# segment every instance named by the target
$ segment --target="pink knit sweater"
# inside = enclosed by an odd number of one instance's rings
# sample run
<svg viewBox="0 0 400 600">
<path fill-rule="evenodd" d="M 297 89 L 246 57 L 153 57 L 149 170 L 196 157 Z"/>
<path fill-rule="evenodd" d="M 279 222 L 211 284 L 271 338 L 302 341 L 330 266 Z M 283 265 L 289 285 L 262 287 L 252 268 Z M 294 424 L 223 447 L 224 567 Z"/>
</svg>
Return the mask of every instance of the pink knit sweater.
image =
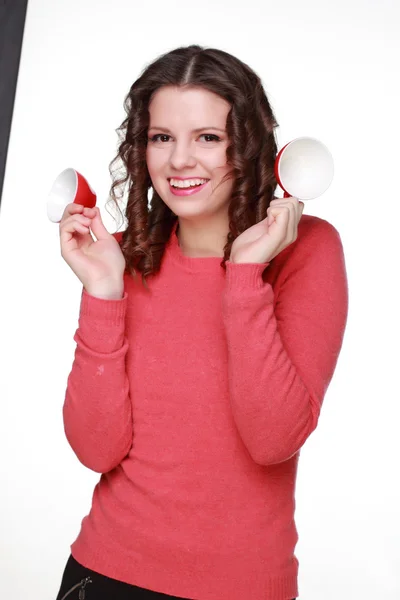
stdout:
<svg viewBox="0 0 400 600">
<path fill-rule="evenodd" d="M 83 291 L 73 367 L 69 376 L 63 413 L 66 437 L 81 463 L 102 475 L 94 491 L 92 506 L 71 549 L 76 561 L 107 576 L 151 590 L 195 600 L 285 600 L 297 596 L 298 561 L 294 553 L 298 537 L 294 519 L 296 474 L 300 449 L 317 425 L 323 399 L 336 365 L 344 334 L 348 308 L 348 289 L 342 245 L 337 230 L 324 219 L 302 215 L 297 240 L 267 264 L 227 264 L 226 274 L 220 264 L 221 258 L 188 258 L 181 252 L 174 229 L 164 255 L 160 273 L 148 279 L 150 292 L 143 287 L 140 278 L 125 277 L 125 296 L 120 300 L 100 300 Z"/>
</svg>

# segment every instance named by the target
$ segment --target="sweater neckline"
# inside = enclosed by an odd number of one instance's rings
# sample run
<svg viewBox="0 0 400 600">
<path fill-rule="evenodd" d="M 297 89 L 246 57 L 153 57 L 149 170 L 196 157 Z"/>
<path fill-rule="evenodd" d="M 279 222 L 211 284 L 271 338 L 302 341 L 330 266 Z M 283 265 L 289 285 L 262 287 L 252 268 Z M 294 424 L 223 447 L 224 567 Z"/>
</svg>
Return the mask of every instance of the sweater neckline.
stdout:
<svg viewBox="0 0 400 600">
<path fill-rule="evenodd" d="M 178 219 L 173 226 L 168 244 L 169 253 L 172 260 L 177 264 L 189 271 L 196 272 L 212 271 L 216 272 L 222 269 L 221 264 L 223 257 L 214 256 L 206 257 L 189 257 L 184 255 L 179 244 L 179 240 L 177 236 L 177 230 L 179 223 Z"/>
</svg>

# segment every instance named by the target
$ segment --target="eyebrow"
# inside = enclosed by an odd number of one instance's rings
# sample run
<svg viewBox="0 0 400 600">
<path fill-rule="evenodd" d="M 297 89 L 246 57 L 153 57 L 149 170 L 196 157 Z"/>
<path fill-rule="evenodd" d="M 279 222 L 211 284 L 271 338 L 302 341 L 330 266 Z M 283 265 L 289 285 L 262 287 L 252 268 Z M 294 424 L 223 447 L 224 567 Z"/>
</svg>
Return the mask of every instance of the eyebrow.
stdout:
<svg viewBox="0 0 400 600">
<path fill-rule="evenodd" d="M 205 127 L 197 128 L 192 130 L 193 133 L 197 133 L 201 131 L 208 130 L 214 130 L 219 131 L 224 133 L 227 131 L 226 130 L 211 126 L 209 127 Z M 148 129 L 151 130 L 155 129 L 168 133 L 172 133 L 169 129 L 161 127 L 156 126 L 152 126 Z"/>
</svg>

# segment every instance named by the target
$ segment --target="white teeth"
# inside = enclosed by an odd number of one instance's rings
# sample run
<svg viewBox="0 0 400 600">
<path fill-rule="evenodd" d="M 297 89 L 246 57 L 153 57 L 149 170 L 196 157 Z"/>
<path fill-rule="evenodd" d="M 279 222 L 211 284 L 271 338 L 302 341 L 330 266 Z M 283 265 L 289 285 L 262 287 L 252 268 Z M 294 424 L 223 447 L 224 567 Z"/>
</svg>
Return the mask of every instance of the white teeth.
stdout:
<svg viewBox="0 0 400 600">
<path fill-rule="evenodd" d="M 181 188 L 185 188 L 192 187 L 204 184 L 209 180 L 205 179 L 196 179 L 180 180 L 171 178 L 170 181 L 170 185 L 174 187 Z"/>
</svg>

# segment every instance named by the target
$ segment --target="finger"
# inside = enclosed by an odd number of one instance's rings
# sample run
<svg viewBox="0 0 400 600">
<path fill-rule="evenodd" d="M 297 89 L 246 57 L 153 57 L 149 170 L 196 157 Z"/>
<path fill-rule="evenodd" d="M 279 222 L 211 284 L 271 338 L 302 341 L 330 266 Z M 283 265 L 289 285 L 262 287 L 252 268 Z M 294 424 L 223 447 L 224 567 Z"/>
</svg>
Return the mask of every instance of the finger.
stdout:
<svg viewBox="0 0 400 600">
<path fill-rule="evenodd" d="M 295 207 L 296 211 L 293 220 L 293 241 L 297 239 L 298 235 L 298 227 L 304 208 L 304 202 L 303 202 L 299 200 L 298 201 Z"/>
<path fill-rule="evenodd" d="M 82 205 L 75 203 L 70 203 L 65 207 L 60 224 L 64 221 L 70 216 L 74 214 L 78 214 L 83 212 L 84 207 Z"/>
<path fill-rule="evenodd" d="M 297 227 L 303 211 L 304 209 L 304 202 L 300 201 L 297 197 L 289 197 L 287 198 L 277 199 L 271 203 L 274 208 L 285 207 L 290 208 L 290 215 L 288 225 L 288 240 L 291 239 L 292 240 L 297 238 Z M 290 239 L 290 233 L 292 237 Z"/>
<path fill-rule="evenodd" d="M 294 214 L 294 206 L 291 204 L 284 203 L 286 204 L 278 204 L 270 205 L 267 210 L 267 215 L 272 213 L 275 214 L 274 210 L 275 211 L 285 211 L 291 213 L 289 214 Z"/>
<path fill-rule="evenodd" d="M 83 215 L 84 214 L 76 214 L 69 217 L 60 225 L 60 229 L 64 229 L 69 226 L 69 224 L 74 222 L 79 223 L 84 226 L 89 227 L 91 226 L 92 219 Z"/>
<path fill-rule="evenodd" d="M 279 226 L 283 226 L 287 227 L 289 222 L 290 216 L 292 212 L 289 206 L 284 205 L 282 206 L 270 206 L 267 210 L 267 214 L 275 219 L 275 221 Z"/>
<path fill-rule="evenodd" d="M 90 234 L 90 226 L 91 220 L 87 218 L 82 215 L 74 215 L 67 219 L 60 228 L 60 237 L 61 245 L 67 249 L 71 249 L 71 243 L 73 240 L 73 246 L 76 247 L 76 241 L 74 238 L 74 234 L 78 233 L 79 234 L 88 236 L 86 241 L 94 242 Z"/>
<path fill-rule="evenodd" d="M 96 214 L 96 209 L 95 207 L 91 208 L 87 207 L 84 207 L 83 214 L 88 217 L 90 218 L 94 218 Z"/>
<path fill-rule="evenodd" d="M 281 232 L 282 240 L 285 240 L 286 244 L 292 243 L 297 237 L 297 222 L 298 224 L 297 213 L 293 209 L 292 205 L 287 205 L 283 206 L 271 207 L 270 215 L 271 213 L 275 219 L 275 222 Z"/>
<path fill-rule="evenodd" d="M 106 239 L 111 235 L 105 227 L 102 221 L 99 208 L 92 209 L 96 211 L 96 215 L 92 218 L 91 229 L 95 236 L 97 240 Z"/>
</svg>

